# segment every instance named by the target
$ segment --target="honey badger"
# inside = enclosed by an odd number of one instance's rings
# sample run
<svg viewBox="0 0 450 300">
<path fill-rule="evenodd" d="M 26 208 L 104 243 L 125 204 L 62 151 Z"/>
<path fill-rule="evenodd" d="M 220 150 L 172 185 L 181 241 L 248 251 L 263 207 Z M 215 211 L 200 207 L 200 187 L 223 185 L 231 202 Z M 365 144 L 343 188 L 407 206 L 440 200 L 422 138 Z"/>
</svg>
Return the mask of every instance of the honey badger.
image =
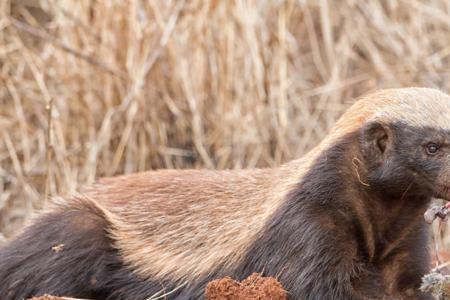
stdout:
<svg viewBox="0 0 450 300">
<path fill-rule="evenodd" d="M 167 299 L 202 299 L 205 286 L 210 280 L 226 276 L 241 280 L 256 271 L 277 278 L 287 290 L 291 299 L 320 300 L 409 299 L 425 300 L 433 297 L 418 290 L 421 278 L 429 268 L 427 247 L 428 233 L 422 216 L 432 197 L 450 200 L 450 97 L 436 90 L 424 88 L 406 88 L 379 91 L 361 98 L 340 119 L 323 141 L 303 157 L 273 169 L 222 171 L 190 170 L 161 170 L 103 179 L 83 193 L 68 199 L 61 199 L 40 215 L 20 234 L 0 250 L 0 300 L 21 299 L 46 293 L 80 298 L 113 300 L 124 299 L 142 300 L 165 293 Z"/>
</svg>

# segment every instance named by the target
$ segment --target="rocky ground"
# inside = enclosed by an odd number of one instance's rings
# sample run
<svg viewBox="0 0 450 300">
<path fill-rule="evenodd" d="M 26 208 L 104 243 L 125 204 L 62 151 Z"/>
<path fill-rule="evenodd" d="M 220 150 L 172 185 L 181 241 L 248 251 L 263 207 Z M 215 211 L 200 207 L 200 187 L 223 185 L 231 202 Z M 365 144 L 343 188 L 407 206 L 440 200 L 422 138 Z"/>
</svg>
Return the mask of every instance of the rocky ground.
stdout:
<svg viewBox="0 0 450 300">
<path fill-rule="evenodd" d="M 210 282 L 205 289 L 205 299 L 208 300 L 287 300 L 287 293 L 279 282 L 274 277 L 262 277 L 259 273 L 254 273 L 241 282 L 236 281 L 229 277 L 215 280 Z M 48 295 L 28 299 L 31 300 L 89 300 L 87 299 L 79 299 L 63 297 L 59 297 Z"/>
</svg>

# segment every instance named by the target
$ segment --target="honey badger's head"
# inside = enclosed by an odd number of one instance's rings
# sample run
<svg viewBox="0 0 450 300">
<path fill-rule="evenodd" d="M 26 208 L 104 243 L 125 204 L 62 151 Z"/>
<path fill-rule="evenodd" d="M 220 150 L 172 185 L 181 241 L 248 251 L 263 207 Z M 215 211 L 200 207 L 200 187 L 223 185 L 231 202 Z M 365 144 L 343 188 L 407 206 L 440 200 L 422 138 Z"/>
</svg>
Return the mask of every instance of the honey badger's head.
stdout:
<svg viewBox="0 0 450 300">
<path fill-rule="evenodd" d="M 350 110 L 349 114 L 356 123 L 360 122 L 359 131 L 360 152 L 365 168 L 365 176 L 367 183 L 370 187 L 382 193 L 385 198 L 392 199 L 399 199 L 407 194 L 427 199 L 434 197 L 450 200 L 450 97 L 436 90 L 421 88 L 411 88 L 407 89 L 400 89 L 386 90 L 369 96 L 362 100 Z"/>
</svg>

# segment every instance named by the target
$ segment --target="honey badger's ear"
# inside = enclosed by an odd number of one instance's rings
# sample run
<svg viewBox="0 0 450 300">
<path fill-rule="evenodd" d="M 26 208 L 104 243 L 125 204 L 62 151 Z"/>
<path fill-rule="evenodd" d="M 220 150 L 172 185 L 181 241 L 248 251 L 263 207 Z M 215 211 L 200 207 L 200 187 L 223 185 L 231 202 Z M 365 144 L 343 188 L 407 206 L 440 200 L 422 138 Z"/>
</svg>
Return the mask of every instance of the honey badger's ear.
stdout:
<svg viewBox="0 0 450 300">
<path fill-rule="evenodd" d="M 388 127 L 378 122 L 374 121 L 363 126 L 361 134 L 361 141 L 362 151 L 364 156 L 369 159 L 373 159 L 382 158 L 384 153 L 391 147 L 392 143 L 392 135 Z"/>
</svg>

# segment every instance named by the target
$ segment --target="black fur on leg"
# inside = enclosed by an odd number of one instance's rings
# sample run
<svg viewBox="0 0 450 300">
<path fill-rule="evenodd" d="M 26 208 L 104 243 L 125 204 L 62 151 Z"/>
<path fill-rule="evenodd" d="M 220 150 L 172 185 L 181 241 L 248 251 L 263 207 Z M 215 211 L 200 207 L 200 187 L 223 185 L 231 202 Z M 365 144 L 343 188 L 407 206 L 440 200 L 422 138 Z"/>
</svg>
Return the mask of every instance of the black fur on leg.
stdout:
<svg viewBox="0 0 450 300">
<path fill-rule="evenodd" d="M 102 211 L 94 206 L 84 202 L 76 202 L 77 204 L 42 215 L 36 223 L 26 229 L 22 234 L 0 249 L 0 300 L 13 300 L 24 299 L 45 294 L 92 299 L 145 299 L 153 295 L 161 289 L 161 284 L 147 282 L 137 276 L 121 262 L 118 252 L 113 246 L 112 239 L 107 235 L 108 223 Z"/>
</svg>

